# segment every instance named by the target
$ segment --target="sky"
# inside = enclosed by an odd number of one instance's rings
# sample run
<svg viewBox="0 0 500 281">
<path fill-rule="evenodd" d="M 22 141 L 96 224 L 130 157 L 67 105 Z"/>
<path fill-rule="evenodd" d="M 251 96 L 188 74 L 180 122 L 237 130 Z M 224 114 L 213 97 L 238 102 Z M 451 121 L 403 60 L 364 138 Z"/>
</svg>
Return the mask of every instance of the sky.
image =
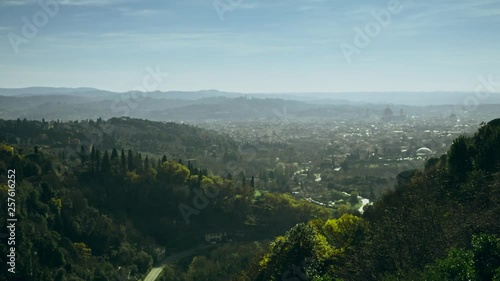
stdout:
<svg viewBox="0 0 500 281">
<path fill-rule="evenodd" d="M 252 93 L 318 92 L 461 91 L 472 92 L 478 85 L 478 77 L 494 76 L 500 81 L 500 0 L 265 0 L 16 0 L 0 0 L 0 88 L 15 88 L 37 86 L 66 87 L 90 87 L 119 92 L 140 89 L 153 91 L 217 89 L 223 91 Z"/>
</svg>

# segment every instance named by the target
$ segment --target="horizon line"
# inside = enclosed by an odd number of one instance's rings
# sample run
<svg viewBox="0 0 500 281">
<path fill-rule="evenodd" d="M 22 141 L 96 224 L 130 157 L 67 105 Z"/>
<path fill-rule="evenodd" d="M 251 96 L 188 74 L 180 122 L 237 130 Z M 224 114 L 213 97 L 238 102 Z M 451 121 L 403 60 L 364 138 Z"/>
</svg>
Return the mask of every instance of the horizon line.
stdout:
<svg viewBox="0 0 500 281">
<path fill-rule="evenodd" d="M 27 87 L 0 87 L 0 90 L 26 90 L 35 88 L 79 90 L 92 90 L 115 93 L 118 94 L 124 94 L 133 92 L 152 93 L 186 92 L 187 93 L 208 92 L 213 91 L 230 94 L 249 95 L 279 95 L 318 94 L 338 94 L 361 93 L 386 94 L 397 93 L 401 94 L 420 93 L 445 93 L 449 94 L 454 93 L 460 94 L 461 93 L 473 93 L 476 91 L 452 90 L 437 90 L 427 91 L 409 90 L 371 91 L 345 91 L 303 92 L 285 92 L 287 91 L 279 92 L 250 92 L 228 91 L 216 89 L 183 90 L 169 90 L 163 91 L 159 90 L 153 91 L 141 91 L 137 90 L 121 91 L 117 91 L 98 88 L 85 86 L 75 87 L 53 86 L 29 86 Z M 500 94 L 500 92 L 489 92 L 492 94 Z"/>
</svg>

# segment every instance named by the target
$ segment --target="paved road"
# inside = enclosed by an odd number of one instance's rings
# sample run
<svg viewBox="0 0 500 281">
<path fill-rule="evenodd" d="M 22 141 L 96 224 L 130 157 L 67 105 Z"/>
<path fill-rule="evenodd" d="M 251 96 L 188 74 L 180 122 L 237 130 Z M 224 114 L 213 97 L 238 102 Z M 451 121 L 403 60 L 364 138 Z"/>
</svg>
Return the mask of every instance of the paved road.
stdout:
<svg viewBox="0 0 500 281">
<path fill-rule="evenodd" d="M 152 281 L 156 280 L 163 270 L 163 267 L 155 267 L 151 269 L 151 270 L 145 278 L 144 281 Z"/>
<path fill-rule="evenodd" d="M 147 276 L 145 277 L 144 281 L 155 281 L 160 275 L 163 270 L 164 267 L 168 264 L 173 263 L 181 259 L 195 254 L 196 253 L 204 250 L 219 245 L 217 244 L 213 245 L 205 245 L 197 247 L 198 248 L 191 249 L 174 254 L 169 256 L 161 261 L 151 269 Z"/>
</svg>

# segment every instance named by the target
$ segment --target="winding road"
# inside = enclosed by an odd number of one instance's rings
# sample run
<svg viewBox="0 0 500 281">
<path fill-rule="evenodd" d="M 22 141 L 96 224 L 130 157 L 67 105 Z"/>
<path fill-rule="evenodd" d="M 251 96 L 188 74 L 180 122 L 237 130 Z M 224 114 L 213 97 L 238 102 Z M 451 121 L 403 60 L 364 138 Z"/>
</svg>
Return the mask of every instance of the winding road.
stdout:
<svg viewBox="0 0 500 281">
<path fill-rule="evenodd" d="M 191 249 L 176 253 L 167 257 L 161 261 L 160 261 L 150 270 L 148 274 L 145 278 L 144 281 L 154 281 L 159 277 L 162 272 L 164 267 L 168 264 L 173 263 L 181 259 L 195 254 L 206 249 L 217 246 L 219 244 L 214 244 L 216 245 L 206 245 L 200 246 L 196 248 Z"/>
</svg>

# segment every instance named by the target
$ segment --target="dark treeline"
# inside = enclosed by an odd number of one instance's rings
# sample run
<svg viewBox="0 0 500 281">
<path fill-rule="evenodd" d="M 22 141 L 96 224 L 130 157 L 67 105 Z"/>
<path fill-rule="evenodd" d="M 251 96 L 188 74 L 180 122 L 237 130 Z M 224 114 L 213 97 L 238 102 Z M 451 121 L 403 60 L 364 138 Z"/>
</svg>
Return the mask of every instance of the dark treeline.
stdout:
<svg viewBox="0 0 500 281">
<path fill-rule="evenodd" d="M 0 141 L 12 144 L 28 146 L 49 146 L 54 149 L 79 152 L 82 145 L 88 150 L 93 146 L 97 148 L 110 150 L 116 148 L 132 149 L 157 155 L 161 155 L 167 152 L 182 158 L 189 159 L 206 153 L 214 145 L 222 149 L 235 149 L 236 145 L 229 137 L 196 127 L 170 122 L 154 122 L 145 120 L 122 117 L 105 120 L 100 119 L 62 122 L 58 120 L 49 121 L 41 120 L 41 121 L 21 119 L 13 120 L 0 120 Z"/>
</svg>

